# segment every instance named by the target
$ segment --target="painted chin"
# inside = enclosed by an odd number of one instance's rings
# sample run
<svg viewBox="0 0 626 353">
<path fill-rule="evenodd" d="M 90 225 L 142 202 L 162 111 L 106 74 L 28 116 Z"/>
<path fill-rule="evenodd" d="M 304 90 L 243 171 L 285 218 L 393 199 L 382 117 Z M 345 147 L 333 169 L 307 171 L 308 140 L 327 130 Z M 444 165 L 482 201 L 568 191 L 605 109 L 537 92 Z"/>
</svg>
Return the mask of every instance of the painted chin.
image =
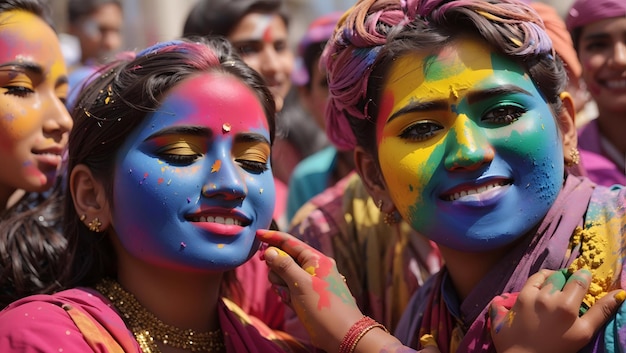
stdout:
<svg viewBox="0 0 626 353">
<path fill-rule="evenodd" d="M 52 169 L 42 170 L 35 167 L 27 168 L 26 173 L 28 180 L 30 180 L 30 183 L 34 185 L 34 189 L 28 191 L 43 191 L 48 188 L 52 186 L 53 181 L 55 180 L 58 175 L 58 169 Z"/>
</svg>

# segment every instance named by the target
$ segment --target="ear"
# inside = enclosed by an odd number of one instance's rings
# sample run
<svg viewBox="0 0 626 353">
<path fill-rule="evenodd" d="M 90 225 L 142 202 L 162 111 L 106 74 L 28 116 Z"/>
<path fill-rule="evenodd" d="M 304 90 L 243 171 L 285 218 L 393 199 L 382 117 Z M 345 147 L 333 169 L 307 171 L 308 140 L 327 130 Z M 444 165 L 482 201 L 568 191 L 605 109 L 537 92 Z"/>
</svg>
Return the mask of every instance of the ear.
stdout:
<svg viewBox="0 0 626 353">
<path fill-rule="evenodd" d="M 563 92 L 560 96 L 562 103 L 562 110 L 560 115 L 558 118 L 558 122 L 562 135 L 562 142 L 565 161 L 569 163 L 572 162 L 571 153 L 577 149 L 577 131 L 575 121 L 576 110 L 574 102 L 571 96 L 568 92 Z"/>
<path fill-rule="evenodd" d="M 381 209 L 382 213 L 391 213 L 396 210 L 394 203 L 390 196 L 387 186 L 381 171 L 376 157 L 358 145 L 354 150 L 355 168 L 360 176 L 365 187 L 368 192 L 372 197 L 374 201 Z"/>
<path fill-rule="evenodd" d="M 111 224 L 111 216 L 106 191 L 104 185 L 93 176 L 90 169 L 86 165 L 80 164 L 73 168 L 69 177 L 69 186 L 75 209 L 79 217 L 85 216 L 83 222 L 87 225 L 96 218 L 101 222 L 100 230 L 106 230 Z"/>
</svg>

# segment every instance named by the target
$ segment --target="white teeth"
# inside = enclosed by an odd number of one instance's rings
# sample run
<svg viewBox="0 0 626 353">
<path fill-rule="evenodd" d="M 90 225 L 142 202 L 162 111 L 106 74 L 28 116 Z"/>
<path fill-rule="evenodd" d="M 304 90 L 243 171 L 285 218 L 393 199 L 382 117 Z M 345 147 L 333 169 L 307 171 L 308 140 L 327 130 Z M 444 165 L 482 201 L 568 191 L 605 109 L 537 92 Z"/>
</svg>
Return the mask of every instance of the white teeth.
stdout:
<svg viewBox="0 0 626 353">
<path fill-rule="evenodd" d="M 241 226 L 241 222 L 238 220 L 233 218 L 217 216 L 218 217 L 208 216 L 201 216 L 199 217 L 195 217 L 191 220 L 194 222 L 205 222 L 222 224 L 229 225 L 234 225 Z"/>
<path fill-rule="evenodd" d="M 615 89 L 622 89 L 626 88 L 626 80 L 607 80 L 606 82 L 605 80 L 605 84 L 608 88 Z"/>
<path fill-rule="evenodd" d="M 457 200 L 462 197 L 470 195 L 479 194 L 489 190 L 500 186 L 505 185 L 505 183 L 501 182 L 496 183 L 482 186 L 481 186 L 475 189 L 464 190 L 447 197 L 447 201 L 453 201 Z"/>
</svg>

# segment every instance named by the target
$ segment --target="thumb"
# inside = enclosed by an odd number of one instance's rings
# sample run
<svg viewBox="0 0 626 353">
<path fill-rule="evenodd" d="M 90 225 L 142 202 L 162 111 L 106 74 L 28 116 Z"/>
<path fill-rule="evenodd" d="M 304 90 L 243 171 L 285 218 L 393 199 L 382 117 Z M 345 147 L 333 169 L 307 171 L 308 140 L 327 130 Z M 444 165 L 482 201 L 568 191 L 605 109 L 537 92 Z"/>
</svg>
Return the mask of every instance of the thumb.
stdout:
<svg viewBox="0 0 626 353">
<path fill-rule="evenodd" d="M 310 277 L 295 261 L 294 259 L 281 249 L 274 247 L 268 247 L 264 254 L 264 258 L 268 266 L 273 273 L 282 279 L 285 284 L 301 282 L 301 281 L 306 280 L 306 277 Z"/>
<path fill-rule="evenodd" d="M 610 292 L 599 300 L 587 310 L 587 312 L 580 318 L 584 321 L 588 323 L 590 327 L 594 329 L 595 332 L 608 321 L 608 320 L 617 310 L 626 298 L 626 291 L 621 289 Z"/>
</svg>

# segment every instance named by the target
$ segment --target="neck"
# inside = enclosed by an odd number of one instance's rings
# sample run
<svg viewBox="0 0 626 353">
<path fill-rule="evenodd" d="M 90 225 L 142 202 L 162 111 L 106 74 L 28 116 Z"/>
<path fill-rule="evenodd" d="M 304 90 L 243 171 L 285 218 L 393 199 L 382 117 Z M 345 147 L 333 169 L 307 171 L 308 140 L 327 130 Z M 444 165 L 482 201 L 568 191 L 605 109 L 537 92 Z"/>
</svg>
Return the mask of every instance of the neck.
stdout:
<svg viewBox="0 0 626 353">
<path fill-rule="evenodd" d="M 451 280 L 461 301 L 465 300 L 475 287 L 484 277 L 505 255 L 512 247 L 512 246 L 488 252 L 480 252 L 472 253 L 460 251 L 444 247 L 440 245 L 439 247 Z"/>
<path fill-rule="evenodd" d="M 626 139 L 623 138 L 623 132 L 626 131 L 626 119 L 621 118 L 626 112 L 608 112 L 599 110 L 598 120 L 598 124 L 601 134 L 609 140 L 613 146 L 615 146 L 622 154 L 626 154 Z"/>
<path fill-rule="evenodd" d="M 140 261 L 127 259 L 119 261 L 124 263 L 118 263 L 118 281 L 126 290 L 134 295 L 141 305 L 165 323 L 183 329 L 190 329 L 200 332 L 213 331 L 220 328 L 217 309 L 222 273 L 214 274 L 183 272 L 159 268 L 158 270 Z"/>
<path fill-rule="evenodd" d="M 26 193 L 24 190 L 12 188 L 4 189 L 0 190 L 0 212 L 5 211 L 9 208 L 16 204 Z"/>
</svg>

